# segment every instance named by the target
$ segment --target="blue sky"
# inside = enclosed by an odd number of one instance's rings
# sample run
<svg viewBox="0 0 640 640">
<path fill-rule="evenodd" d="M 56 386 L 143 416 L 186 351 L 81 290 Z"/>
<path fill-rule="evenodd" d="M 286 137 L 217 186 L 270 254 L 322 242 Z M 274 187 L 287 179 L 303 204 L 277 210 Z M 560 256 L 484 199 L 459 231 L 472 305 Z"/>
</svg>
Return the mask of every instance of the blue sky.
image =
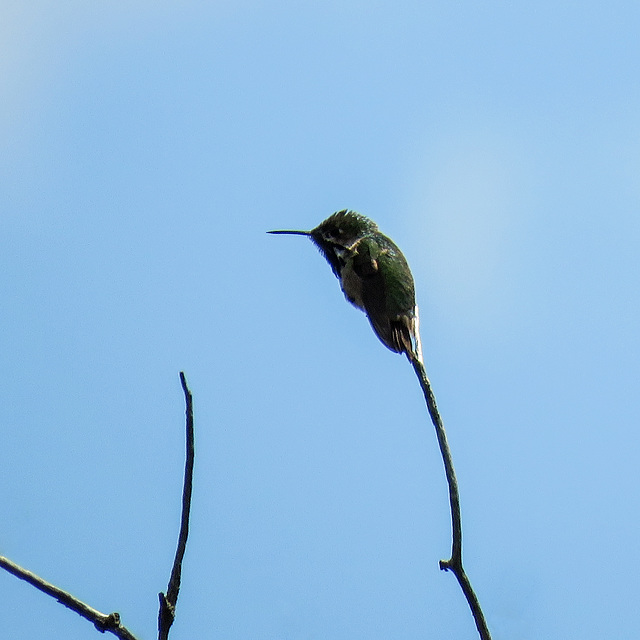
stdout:
<svg viewBox="0 0 640 640">
<path fill-rule="evenodd" d="M 0 9 L 0 231 L 1 359 L 0 552 L 104 611 L 116 610 L 140 638 L 155 637 L 158 591 L 165 590 L 177 536 L 183 461 L 183 400 L 177 373 L 184 370 L 195 397 L 197 452 L 192 527 L 173 638 L 278 639 L 473 638 L 473 622 L 455 580 L 437 569 L 451 548 L 446 482 L 432 427 L 409 364 L 379 344 L 363 315 L 346 303 L 328 266 L 305 238 L 266 236 L 268 228 L 311 228 L 337 209 L 352 208 L 370 216 L 405 251 L 416 281 L 426 363 L 447 428 L 460 483 L 467 568 L 496 640 L 638 637 L 640 399 L 640 303 L 640 6 L 634 2 L 341 2 L 5 2 Z M 0 574 L 5 637 L 86 639 L 94 633 L 89 624 L 13 577 Z"/>
</svg>

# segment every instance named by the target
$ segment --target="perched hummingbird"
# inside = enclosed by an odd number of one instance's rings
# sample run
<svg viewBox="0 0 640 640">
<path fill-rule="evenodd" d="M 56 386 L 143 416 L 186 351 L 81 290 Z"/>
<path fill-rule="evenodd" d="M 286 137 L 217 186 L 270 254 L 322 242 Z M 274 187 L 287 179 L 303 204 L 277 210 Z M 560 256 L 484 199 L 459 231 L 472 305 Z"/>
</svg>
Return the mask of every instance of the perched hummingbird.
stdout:
<svg viewBox="0 0 640 640">
<path fill-rule="evenodd" d="M 325 257 L 339 281 L 347 300 L 365 312 L 374 331 L 383 344 L 391 350 L 422 362 L 418 309 L 415 300 L 414 281 L 406 259 L 394 242 L 380 232 L 373 221 L 356 212 L 344 209 L 333 214 L 311 231 L 277 230 L 267 232 L 274 234 L 288 234 L 308 236 Z"/>
</svg>

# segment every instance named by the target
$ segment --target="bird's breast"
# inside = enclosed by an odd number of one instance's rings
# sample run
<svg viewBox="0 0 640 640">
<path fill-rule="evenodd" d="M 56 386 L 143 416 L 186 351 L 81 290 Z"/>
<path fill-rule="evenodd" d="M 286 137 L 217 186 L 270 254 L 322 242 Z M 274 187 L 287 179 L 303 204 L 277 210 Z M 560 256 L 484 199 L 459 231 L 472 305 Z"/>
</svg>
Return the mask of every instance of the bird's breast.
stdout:
<svg viewBox="0 0 640 640">
<path fill-rule="evenodd" d="M 342 268 L 340 276 L 341 286 L 346 299 L 357 307 L 364 311 L 365 309 L 363 298 L 363 284 L 361 278 L 357 275 L 352 266 L 351 261 L 347 261 L 346 265 Z"/>
</svg>

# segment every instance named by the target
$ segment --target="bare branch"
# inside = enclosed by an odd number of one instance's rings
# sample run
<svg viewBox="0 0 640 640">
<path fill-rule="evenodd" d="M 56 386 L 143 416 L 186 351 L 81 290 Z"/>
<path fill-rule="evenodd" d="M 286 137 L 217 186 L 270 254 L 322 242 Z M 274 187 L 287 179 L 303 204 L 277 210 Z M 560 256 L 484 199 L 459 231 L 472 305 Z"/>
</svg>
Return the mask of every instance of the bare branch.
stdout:
<svg viewBox="0 0 640 640">
<path fill-rule="evenodd" d="M 466 598 L 476 624 L 481 640 L 491 640 L 491 636 L 482 610 L 477 597 L 464 570 L 462 562 L 462 532 L 460 502 L 457 481 L 452 458 L 443 423 L 437 407 L 435 398 L 423 363 L 419 357 L 407 352 L 407 356 L 415 371 L 423 391 L 430 416 L 435 428 L 439 446 L 443 460 L 448 484 L 452 524 L 452 552 L 450 560 L 441 560 L 439 564 L 442 570 L 451 570 L 457 579 Z"/>
<path fill-rule="evenodd" d="M 20 579 L 24 580 L 44 593 L 54 598 L 59 602 L 94 624 L 99 631 L 112 633 L 122 640 L 137 640 L 135 636 L 125 627 L 120 623 L 120 617 L 119 613 L 104 614 L 76 598 L 69 593 L 44 580 L 35 574 L 23 568 L 4 557 L 0 556 L 0 566 Z"/>
<path fill-rule="evenodd" d="M 177 548 L 166 595 L 162 591 L 159 595 L 160 604 L 158 618 L 158 634 L 159 640 L 167 640 L 170 630 L 175 618 L 175 609 L 180 588 L 182 563 L 185 553 L 188 534 L 194 463 L 194 432 L 192 395 L 187 385 L 184 372 L 180 372 L 180 379 L 185 397 L 186 407 L 186 458 L 183 491 L 181 524 Z"/>
<path fill-rule="evenodd" d="M 175 618 L 175 609 L 180 586 L 182 561 L 185 553 L 188 534 L 194 461 L 194 434 L 192 396 L 187 386 L 184 373 L 180 371 L 180 378 L 186 401 L 186 458 L 181 523 L 177 549 L 166 595 L 159 593 L 160 605 L 158 620 L 159 636 L 160 640 L 167 640 L 170 628 Z M 101 632 L 110 632 L 122 640 L 138 640 L 129 630 L 121 624 L 119 613 L 105 614 L 91 607 L 68 593 L 0 555 L 0 566 L 20 579 L 24 580 L 91 622 Z"/>
</svg>

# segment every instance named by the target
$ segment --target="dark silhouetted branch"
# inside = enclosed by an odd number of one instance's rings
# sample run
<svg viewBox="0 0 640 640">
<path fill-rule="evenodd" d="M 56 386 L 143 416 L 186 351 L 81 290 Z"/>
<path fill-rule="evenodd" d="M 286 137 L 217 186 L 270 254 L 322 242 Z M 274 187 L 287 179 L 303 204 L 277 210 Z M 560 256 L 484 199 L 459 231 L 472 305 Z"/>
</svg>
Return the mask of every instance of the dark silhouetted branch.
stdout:
<svg viewBox="0 0 640 640">
<path fill-rule="evenodd" d="M 171 626 L 175 618 L 175 609 L 180 587 L 182 563 L 184 557 L 188 535 L 194 464 L 194 432 L 192 395 L 187 385 L 184 373 L 180 371 L 180 379 L 185 396 L 186 408 L 186 457 L 183 492 L 181 524 L 176 553 L 166 595 L 162 593 L 159 594 L 160 605 L 158 619 L 158 634 L 159 640 L 167 640 Z"/>
<path fill-rule="evenodd" d="M 423 363 L 419 357 L 408 353 L 407 355 L 416 373 L 423 391 L 430 416 L 435 428 L 439 446 L 444 464 L 449 491 L 452 525 L 452 552 L 450 560 L 441 560 L 439 564 L 442 570 L 449 570 L 455 575 L 466 598 L 482 640 L 491 640 L 491 636 L 482 610 L 477 597 L 464 570 L 462 560 L 462 532 L 460 502 L 457 481 L 452 458 L 442 420 L 437 407 L 435 398 Z"/>
<path fill-rule="evenodd" d="M 79 600 L 67 592 L 46 581 L 35 574 L 23 568 L 4 557 L 0 556 L 0 566 L 20 579 L 24 580 L 44 593 L 54 598 L 59 602 L 94 624 L 99 631 L 112 633 L 122 640 L 137 640 L 135 636 L 125 627 L 120 622 L 120 617 L 119 613 L 104 614 Z"/>
<path fill-rule="evenodd" d="M 167 640 L 170 628 L 175 618 L 175 609 L 180 586 L 182 561 L 185 553 L 188 534 L 194 463 L 194 433 L 192 395 L 187 386 L 184 373 L 180 371 L 180 378 L 186 401 L 186 458 L 183 494 L 181 524 L 177 549 L 166 595 L 160 592 L 160 609 L 158 618 L 159 640 Z M 104 614 L 79 600 L 67 592 L 46 581 L 35 574 L 23 568 L 4 557 L 0 556 L 0 567 L 52 597 L 65 606 L 91 622 L 101 632 L 110 632 L 122 640 L 138 640 L 129 630 L 121 624 L 119 613 Z"/>
</svg>

